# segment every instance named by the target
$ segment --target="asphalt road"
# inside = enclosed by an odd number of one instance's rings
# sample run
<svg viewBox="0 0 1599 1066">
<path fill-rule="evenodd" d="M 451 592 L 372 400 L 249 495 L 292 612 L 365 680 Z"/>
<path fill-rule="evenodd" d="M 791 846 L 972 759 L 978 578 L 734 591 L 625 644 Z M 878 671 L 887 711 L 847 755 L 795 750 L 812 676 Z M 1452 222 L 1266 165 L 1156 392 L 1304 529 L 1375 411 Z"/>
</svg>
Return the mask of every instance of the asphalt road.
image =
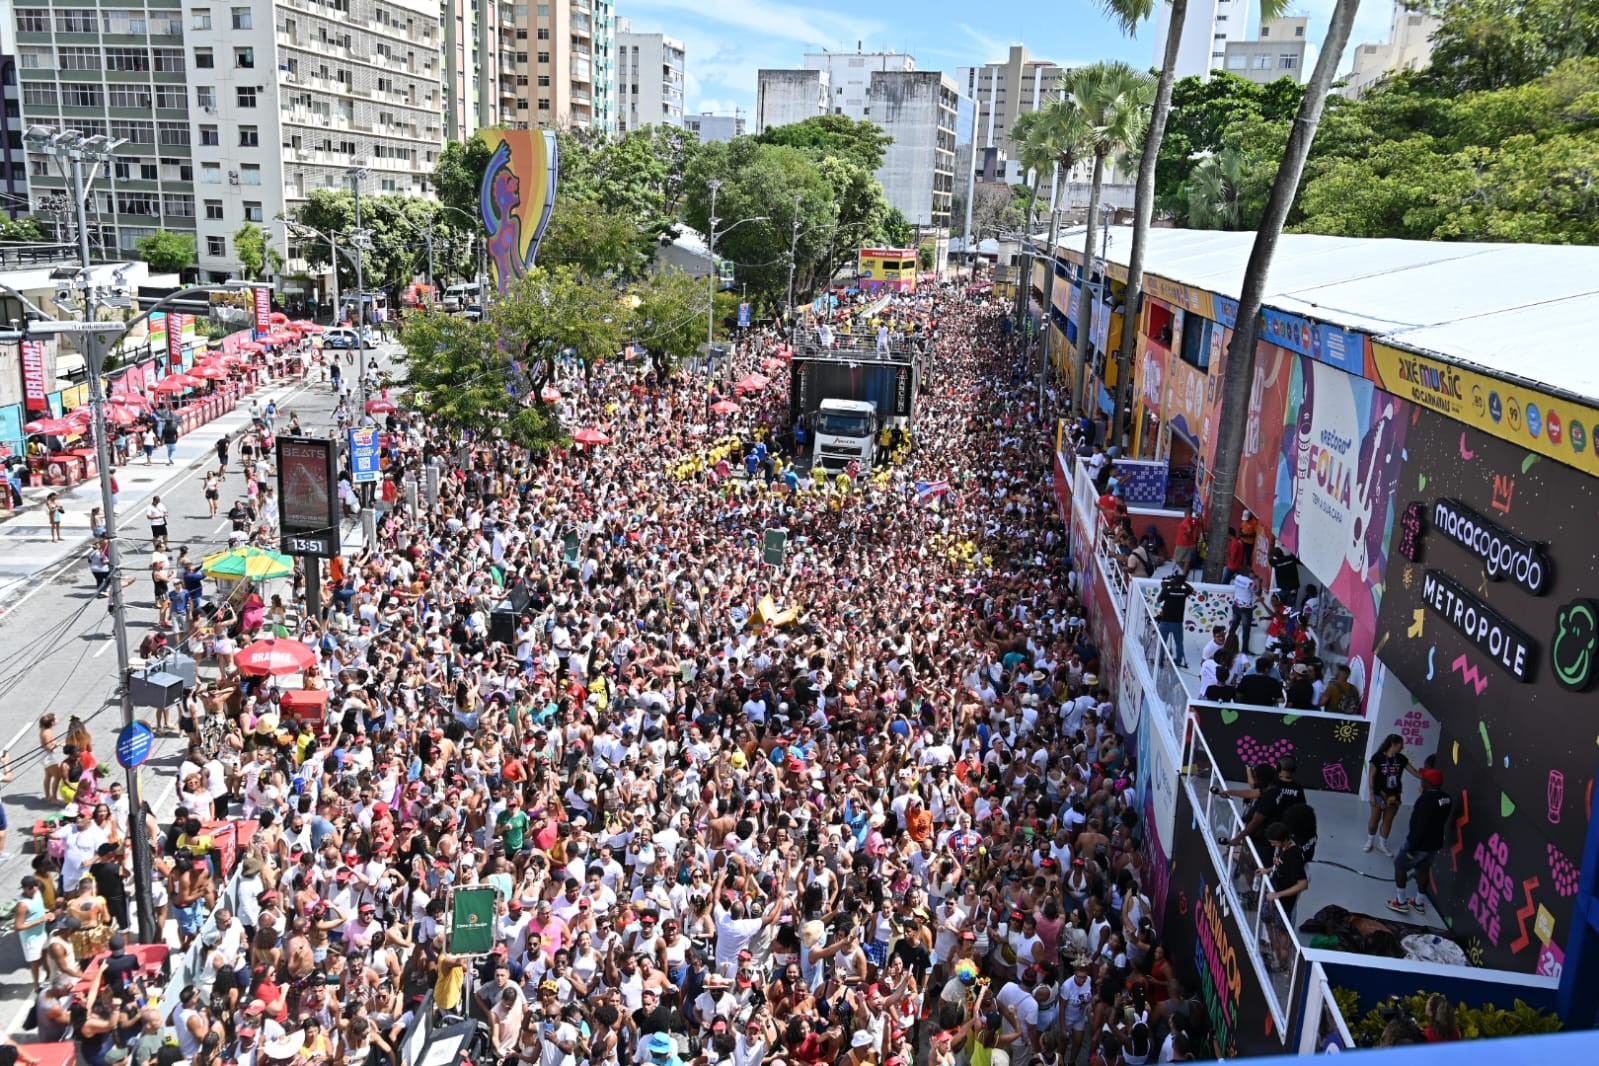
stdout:
<svg viewBox="0 0 1599 1066">
<path fill-rule="evenodd" d="M 7 580 L 0 587 L 0 750 L 9 750 L 9 783 L 0 784 L 0 798 L 10 825 L 0 866 L 0 907 L 10 910 L 34 856 L 27 844 L 32 822 L 60 808 L 42 798 L 44 759 L 37 745 L 37 721 L 44 712 L 54 711 L 60 736 L 71 714 L 88 723 L 99 762 L 114 765 L 114 738 L 121 724 L 115 696 L 116 653 L 107 601 L 95 597 L 84 557 L 90 543 L 87 509 L 98 501 L 98 490 L 90 485 L 67 496 L 66 544 L 51 544 L 43 515 L 35 509 L 0 524 L 0 569 Z M 235 495 L 244 495 L 235 446 L 217 517 L 212 518 L 202 492 L 203 472 L 216 466 L 215 442 L 224 431 L 235 436 L 249 421 L 248 403 L 181 440 L 175 466 L 164 466 L 159 448 L 155 466 L 137 463 L 119 469 L 118 535 L 128 604 L 128 629 L 132 655 L 158 619 L 147 569 L 151 543 L 145 512 L 150 496 L 158 493 L 169 508 L 169 555 L 175 560 L 182 545 L 195 557 L 226 547 L 229 524 L 224 515 Z M 280 433 L 296 413 L 306 435 L 332 434 L 336 397 L 326 383 L 309 384 L 296 380 L 278 382 L 254 394 L 263 409 L 268 399 L 277 400 Z M 32 998 L 31 980 L 14 933 L 0 937 L 0 1033 L 26 1040 L 18 1025 Z M 164 821 L 174 807 L 176 772 L 185 748 L 182 738 L 160 738 L 140 777 L 144 797 Z M 382 366 L 396 347 L 377 352 Z M 153 723 L 153 712 L 140 710 L 140 717 Z"/>
</svg>

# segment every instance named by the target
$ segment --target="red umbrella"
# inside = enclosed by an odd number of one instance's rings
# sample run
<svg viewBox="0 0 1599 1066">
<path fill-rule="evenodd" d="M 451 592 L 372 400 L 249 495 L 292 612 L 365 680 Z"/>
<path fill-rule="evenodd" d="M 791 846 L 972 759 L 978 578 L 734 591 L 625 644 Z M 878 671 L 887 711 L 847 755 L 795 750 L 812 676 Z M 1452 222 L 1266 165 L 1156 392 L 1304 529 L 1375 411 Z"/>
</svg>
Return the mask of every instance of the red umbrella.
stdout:
<svg viewBox="0 0 1599 1066">
<path fill-rule="evenodd" d="M 552 386 L 546 386 L 541 390 L 540 397 L 543 402 L 552 404 L 557 402 L 563 397 L 559 390 Z"/>
<path fill-rule="evenodd" d="M 257 353 L 264 351 L 265 346 L 259 342 L 253 341 L 243 341 L 236 346 L 236 350 Z"/>
<path fill-rule="evenodd" d="M 302 642 L 288 639 L 267 639 L 252 643 L 238 652 L 235 660 L 241 672 L 254 675 L 279 675 L 303 672 L 317 661 L 317 652 Z"/>
<path fill-rule="evenodd" d="M 109 398 L 108 403 L 112 405 L 131 407 L 147 410 L 151 409 L 153 405 L 148 398 L 140 394 L 128 392 L 113 393 Z"/>
<path fill-rule="evenodd" d="M 730 400 L 722 400 L 712 405 L 711 410 L 714 413 L 721 416 L 726 416 L 739 413 L 741 409 L 738 404 Z"/>
<path fill-rule="evenodd" d="M 116 425 L 129 425 L 138 421 L 139 415 L 132 410 L 125 406 L 113 404 L 107 404 L 105 408 L 105 416 L 107 421 Z"/>
<path fill-rule="evenodd" d="M 71 422 L 64 418 L 46 418 L 24 424 L 24 433 L 31 435 L 58 435 L 75 431 L 77 427 Z"/>
<path fill-rule="evenodd" d="M 208 363 L 197 366 L 188 372 L 191 376 L 211 380 L 222 380 L 228 378 L 228 371 L 220 366 Z"/>
<path fill-rule="evenodd" d="M 154 392 L 176 394 L 190 388 L 201 387 L 204 383 L 204 379 L 198 378 L 185 373 L 180 373 L 169 376 L 158 383 L 154 388 Z"/>
<path fill-rule="evenodd" d="M 320 333 L 325 332 L 325 327 L 307 320 L 296 320 L 290 324 L 303 333 Z"/>
<path fill-rule="evenodd" d="M 368 400 L 365 406 L 366 412 L 370 414 L 386 414 L 395 412 L 399 409 L 392 401 L 382 398 Z"/>
<path fill-rule="evenodd" d="M 269 323 L 274 326 L 286 323 L 290 320 L 286 314 L 279 312 L 274 312 L 269 315 Z"/>
<path fill-rule="evenodd" d="M 761 362 L 764 369 L 773 370 L 780 368 L 784 365 L 783 360 L 775 357 L 768 357 Z"/>
<path fill-rule="evenodd" d="M 752 392 L 761 390 L 769 384 L 769 379 L 759 374 L 753 373 L 746 376 L 735 383 L 735 390 L 741 392 Z"/>
<path fill-rule="evenodd" d="M 576 432 L 573 436 L 573 440 L 579 444 L 598 445 L 608 443 L 610 439 L 606 434 L 599 430 L 591 428 L 585 428 Z"/>
</svg>

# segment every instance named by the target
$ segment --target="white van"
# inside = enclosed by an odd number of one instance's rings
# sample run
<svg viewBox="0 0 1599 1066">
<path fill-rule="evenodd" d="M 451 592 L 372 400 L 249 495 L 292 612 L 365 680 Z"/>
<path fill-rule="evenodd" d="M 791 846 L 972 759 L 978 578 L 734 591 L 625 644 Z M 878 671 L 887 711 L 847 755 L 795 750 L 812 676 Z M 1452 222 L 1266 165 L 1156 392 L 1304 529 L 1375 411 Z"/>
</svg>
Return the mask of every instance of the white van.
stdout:
<svg viewBox="0 0 1599 1066">
<path fill-rule="evenodd" d="M 448 312 L 459 312 L 469 303 L 480 302 L 481 294 L 481 285 L 475 282 L 454 284 L 446 289 L 442 302 L 443 309 Z"/>
</svg>

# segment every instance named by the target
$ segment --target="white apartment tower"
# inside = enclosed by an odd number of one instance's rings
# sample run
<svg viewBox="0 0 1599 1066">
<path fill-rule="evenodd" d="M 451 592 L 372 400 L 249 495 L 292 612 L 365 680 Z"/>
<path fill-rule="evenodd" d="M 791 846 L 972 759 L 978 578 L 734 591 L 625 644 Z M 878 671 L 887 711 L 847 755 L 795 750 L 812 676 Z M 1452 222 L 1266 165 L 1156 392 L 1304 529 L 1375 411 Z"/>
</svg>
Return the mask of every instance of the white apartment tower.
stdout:
<svg viewBox="0 0 1599 1066">
<path fill-rule="evenodd" d="M 1039 109 L 1058 96 L 1067 69 L 1048 61 L 1031 59 L 1024 46 L 1012 45 L 1004 61 L 987 63 L 981 67 L 958 67 L 956 78 L 961 94 L 973 101 L 975 112 L 973 142 L 980 147 L 999 149 L 999 172 L 993 180 L 1022 180 L 1023 176 L 1005 173 L 1002 160 L 1015 160 L 1019 154 L 1010 132 L 1019 116 Z"/>
<path fill-rule="evenodd" d="M 271 221 L 318 189 L 346 187 L 350 168 L 366 169 L 365 192 L 426 195 L 442 141 L 440 6 L 433 0 L 237 0 L 169 6 L 172 0 L 133 0 L 140 7 L 80 8 L 54 2 L 17 9 L 19 68 L 25 122 L 124 139 L 113 164 L 95 183 L 90 203 L 91 227 L 103 233 L 107 254 L 131 254 L 139 238 L 163 229 L 195 233 L 201 279 L 222 280 L 239 270 L 232 237 L 246 221 L 261 224 L 282 251 L 284 235 Z M 34 156 L 30 168 L 34 199 L 64 190 L 66 184 L 47 159 Z"/>
<path fill-rule="evenodd" d="M 1207 78 L 1212 70 L 1223 69 L 1227 43 L 1246 40 L 1248 36 L 1251 8 L 1247 0 L 1193 0 L 1187 8 L 1179 50 L 1176 71 L 1177 78 L 1196 76 Z M 1161 1 L 1156 8 L 1153 61 L 1157 68 L 1164 64 L 1170 22 L 1171 4 Z"/>
<path fill-rule="evenodd" d="M 622 132 L 651 125 L 682 126 L 684 114 L 685 64 L 686 53 L 683 43 L 661 33 L 633 33 L 629 19 L 617 19 L 616 27 L 618 108 L 617 129 Z"/>
</svg>

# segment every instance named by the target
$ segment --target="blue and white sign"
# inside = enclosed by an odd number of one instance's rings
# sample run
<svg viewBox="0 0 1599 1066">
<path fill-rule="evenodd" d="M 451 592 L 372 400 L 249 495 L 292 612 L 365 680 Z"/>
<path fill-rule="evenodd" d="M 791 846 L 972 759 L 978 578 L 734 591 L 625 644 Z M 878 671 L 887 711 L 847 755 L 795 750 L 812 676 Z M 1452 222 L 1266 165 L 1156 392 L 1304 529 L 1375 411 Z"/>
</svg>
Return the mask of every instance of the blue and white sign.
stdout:
<svg viewBox="0 0 1599 1066">
<path fill-rule="evenodd" d="M 349 431 L 349 446 L 352 480 L 354 484 L 377 483 L 381 478 L 379 434 L 375 428 L 358 428 Z"/>
<path fill-rule="evenodd" d="M 136 721 L 121 729 L 116 740 L 115 749 L 117 761 L 125 769 L 136 768 L 148 760 L 153 750 L 155 735 L 151 727 L 141 722 Z"/>
<path fill-rule="evenodd" d="M 751 305 L 747 302 L 739 302 L 737 312 L 737 324 L 739 328 L 748 328 L 751 323 Z"/>
</svg>

